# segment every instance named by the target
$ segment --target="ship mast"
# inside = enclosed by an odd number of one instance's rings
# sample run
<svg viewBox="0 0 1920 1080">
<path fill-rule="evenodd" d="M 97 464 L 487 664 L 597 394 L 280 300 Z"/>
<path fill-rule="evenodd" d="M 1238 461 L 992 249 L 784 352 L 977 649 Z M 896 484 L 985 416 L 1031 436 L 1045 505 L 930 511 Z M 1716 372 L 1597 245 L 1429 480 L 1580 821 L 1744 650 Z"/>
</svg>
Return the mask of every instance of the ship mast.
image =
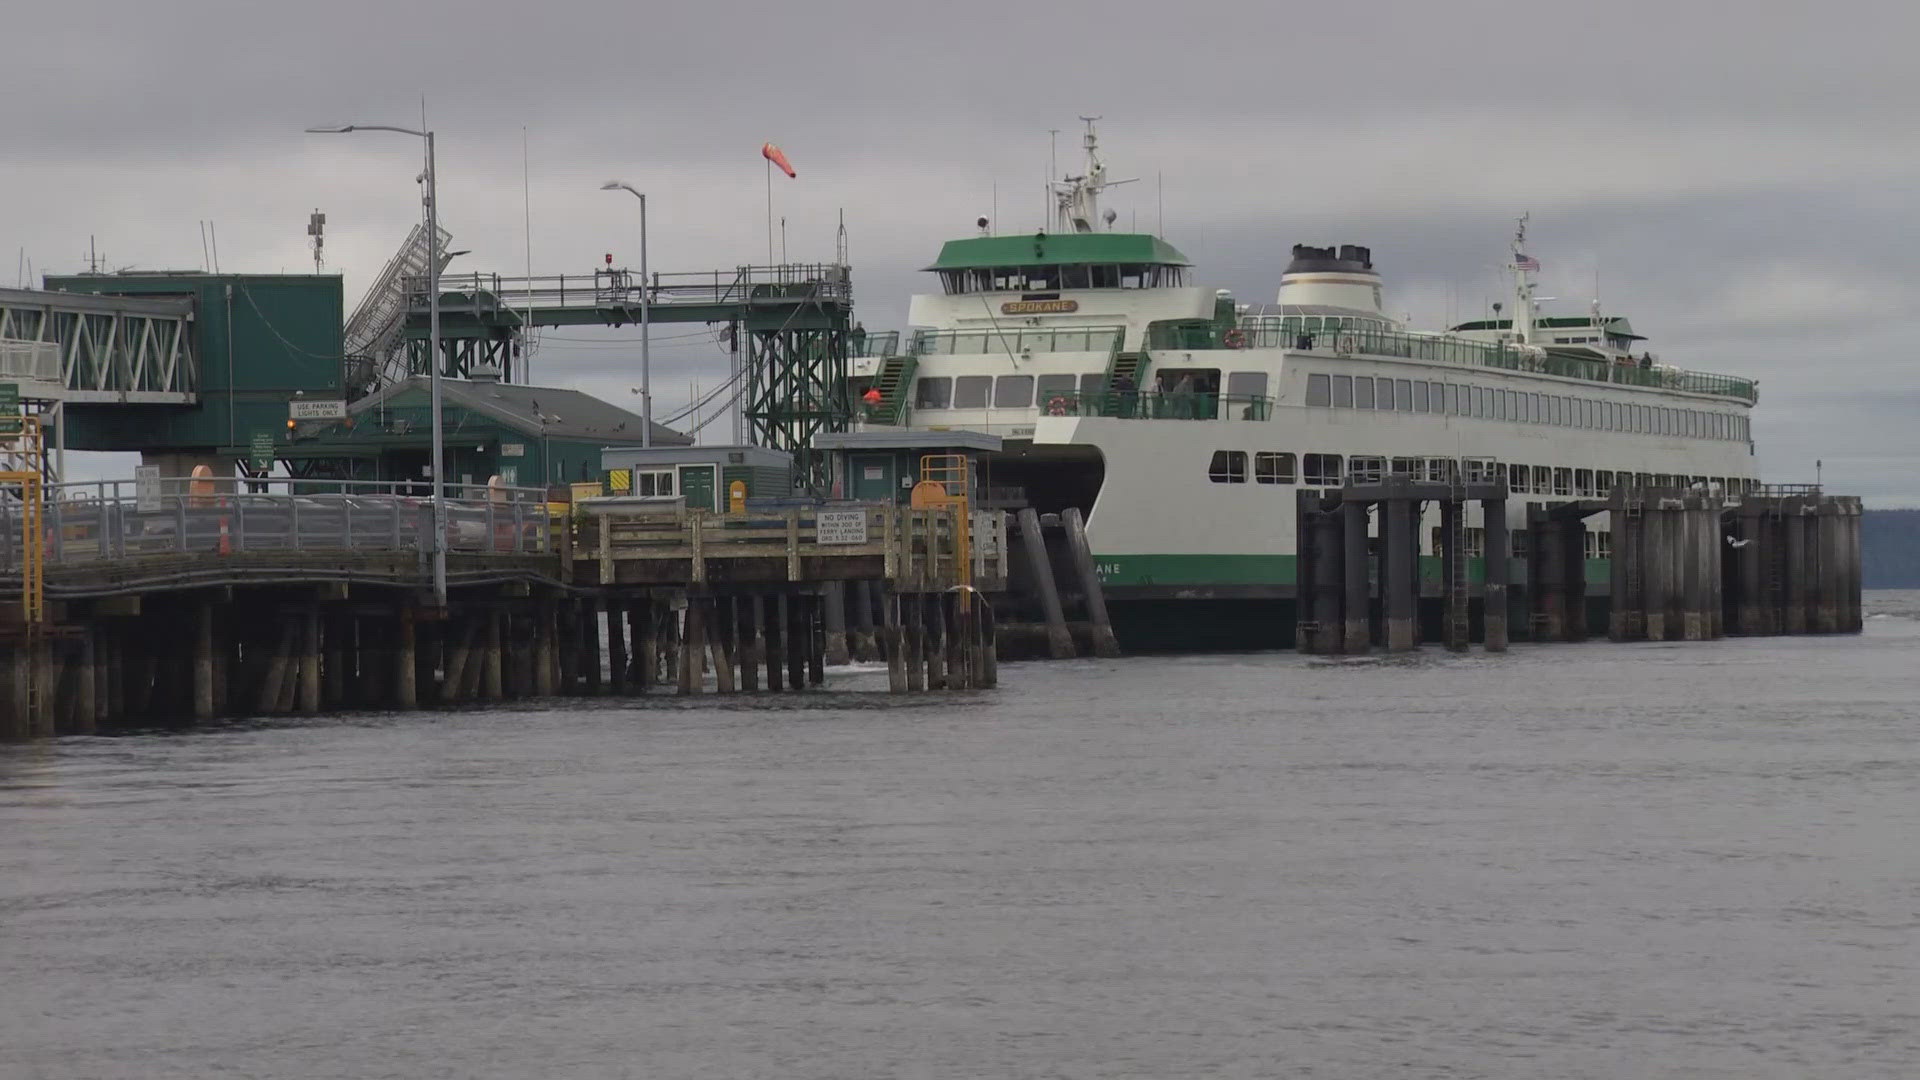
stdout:
<svg viewBox="0 0 1920 1080">
<path fill-rule="evenodd" d="M 1539 268 L 1539 262 L 1524 254 L 1525 235 L 1530 214 L 1524 214 L 1519 218 L 1512 246 L 1512 266 L 1515 276 L 1515 301 L 1513 323 L 1516 343 L 1523 347 L 1531 346 L 1536 319 L 1534 286 L 1529 274 Z"/>
<path fill-rule="evenodd" d="M 1086 157 L 1085 171 L 1080 175 L 1066 177 L 1053 185 L 1056 201 L 1056 230 L 1063 232 L 1092 233 L 1110 228 L 1114 215 L 1110 210 L 1103 219 L 1099 205 L 1099 196 L 1107 188 L 1133 182 L 1138 178 L 1111 181 L 1106 178 L 1106 168 L 1099 156 L 1095 123 L 1100 117 L 1081 116 L 1086 128 L 1082 138 Z"/>
</svg>

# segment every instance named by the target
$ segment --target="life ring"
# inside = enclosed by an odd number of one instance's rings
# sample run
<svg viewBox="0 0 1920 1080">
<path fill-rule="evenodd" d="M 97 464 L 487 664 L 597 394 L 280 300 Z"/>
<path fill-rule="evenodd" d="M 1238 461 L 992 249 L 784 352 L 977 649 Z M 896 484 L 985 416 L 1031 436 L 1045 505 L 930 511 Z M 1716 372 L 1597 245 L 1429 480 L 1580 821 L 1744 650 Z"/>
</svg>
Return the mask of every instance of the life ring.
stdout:
<svg viewBox="0 0 1920 1080">
<path fill-rule="evenodd" d="M 1245 336 L 1239 328 L 1229 329 L 1225 334 L 1223 340 L 1225 347 L 1231 349 L 1240 349 L 1245 347 Z"/>
<path fill-rule="evenodd" d="M 1047 407 L 1048 416 L 1063 416 L 1068 415 L 1068 402 L 1064 397 L 1056 395 L 1048 400 Z"/>
</svg>

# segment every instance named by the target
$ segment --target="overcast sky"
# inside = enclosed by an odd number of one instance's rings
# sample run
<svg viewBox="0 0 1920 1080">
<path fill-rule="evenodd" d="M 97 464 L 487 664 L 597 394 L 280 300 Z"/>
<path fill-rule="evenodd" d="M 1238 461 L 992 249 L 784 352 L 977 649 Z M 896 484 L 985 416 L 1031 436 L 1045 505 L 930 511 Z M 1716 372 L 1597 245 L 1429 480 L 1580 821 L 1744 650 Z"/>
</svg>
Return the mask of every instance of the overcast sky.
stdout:
<svg viewBox="0 0 1920 1080">
<path fill-rule="evenodd" d="M 439 142 L 443 219 L 467 254 L 453 269 L 524 273 L 523 202 L 531 201 L 533 271 L 586 273 L 606 254 L 637 261 L 637 203 L 598 184 L 617 176 L 650 193 L 653 268 L 703 271 L 767 257 L 762 141 L 781 143 L 801 175 L 775 189 L 791 258 L 829 258 L 837 213 L 846 211 L 861 319 L 869 329 L 896 327 L 938 246 L 987 214 L 1009 229 L 1038 223 L 1051 127 L 1070 161 L 1080 114 L 1098 114 L 1112 174 L 1147 178 L 1115 193 L 1121 225 L 1158 226 L 1197 263 L 1201 282 L 1269 301 L 1293 242 L 1370 244 L 1395 311 L 1428 325 L 1483 309 L 1515 215 L 1530 210 L 1544 293 L 1583 313 L 1596 287 L 1608 310 L 1627 314 L 1666 362 L 1760 379 L 1755 431 L 1767 480 L 1809 481 L 1820 457 L 1829 486 L 1886 505 L 1920 505 L 1920 391 L 1913 365 L 1920 78 L 1910 53 L 1920 22 L 1911 3 L 1480 2 L 1347 4 L 796 4 L 210 3 L 43 3 L 8 12 L 1 237 L 37 273 L 78 271 L 92 235 L 111 267 L 198 268 L 201 219 L 216 221 L 223 270 L 269 272 L 310 270 L 306 214 L 328 212 L 327 265 L 355 300 L 418 215 L 416 145 L 397 135 L 305 136 L 321 122 L 419 123 L 422 97 Z M 536 381 L 581 387 L 633 406 L 632 332 L 549 334 L 536 356 Z M 674 338 L 654 350 L 661 412 L 725 375 L 725 359 L 699 338 Z"/>
</svg>

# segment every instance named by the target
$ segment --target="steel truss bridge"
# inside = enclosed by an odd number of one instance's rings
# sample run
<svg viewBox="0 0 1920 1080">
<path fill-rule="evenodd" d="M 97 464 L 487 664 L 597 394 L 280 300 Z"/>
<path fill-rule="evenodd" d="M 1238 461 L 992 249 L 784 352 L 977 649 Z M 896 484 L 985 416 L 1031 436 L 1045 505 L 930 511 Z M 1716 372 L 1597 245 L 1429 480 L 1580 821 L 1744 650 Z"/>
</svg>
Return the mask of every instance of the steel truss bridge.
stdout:
<svg viewBox="0 0 1920 1080">
<path fill-rule="evenodd" d="M 0 288 L 0 381 L 17 382 L 22 399 L 83 404 L 192 404 L 197 401 L 198 361 L 194 347 L 194 303 L 190 298 L 132 297 Z"/>
<path fill-rule="evenodd" d="M 826 485 L 824 457 L 811 450 L 815 434 L 847 429 L 852 409 L 844 394 L 853 305 L 849 268 L 838 264 L 787 264 L 695 273 L 656 273 L 647 278 L 621 268 L 575 276 L 505 277 L 485 273 L 441 276 L 439 364 L 444 377 L 466 378 L 485 370 L 513 383 L 527 328 L 639 324 L 645 294 L 651 323 L 700 323 L 726 325 L 736 353 L 745 350 L 743 405 L 751 442 L 793 453 L 799 480 L 810 487 Z M 408 300 L 405 333 L 406 374 L 428 373 L 428 299 L 424 275 L 403 279 Z"/>
</svg>

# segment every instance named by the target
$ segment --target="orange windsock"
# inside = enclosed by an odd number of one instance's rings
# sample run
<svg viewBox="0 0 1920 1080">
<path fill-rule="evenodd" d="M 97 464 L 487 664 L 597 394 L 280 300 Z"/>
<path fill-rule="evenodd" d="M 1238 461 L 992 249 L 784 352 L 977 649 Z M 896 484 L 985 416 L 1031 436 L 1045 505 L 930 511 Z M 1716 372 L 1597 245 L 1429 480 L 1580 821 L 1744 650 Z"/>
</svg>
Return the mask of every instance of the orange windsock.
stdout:
<svg viewBox="0 0 1920 1080">
<path fill-rule="evenodd" d="M 791 178 L 797 178 L 797 174 L 782 150 L 774 144 L 768 142 L 763 145 L 762 151 L 763 157 L 778 167 Z"/>
</svg>

